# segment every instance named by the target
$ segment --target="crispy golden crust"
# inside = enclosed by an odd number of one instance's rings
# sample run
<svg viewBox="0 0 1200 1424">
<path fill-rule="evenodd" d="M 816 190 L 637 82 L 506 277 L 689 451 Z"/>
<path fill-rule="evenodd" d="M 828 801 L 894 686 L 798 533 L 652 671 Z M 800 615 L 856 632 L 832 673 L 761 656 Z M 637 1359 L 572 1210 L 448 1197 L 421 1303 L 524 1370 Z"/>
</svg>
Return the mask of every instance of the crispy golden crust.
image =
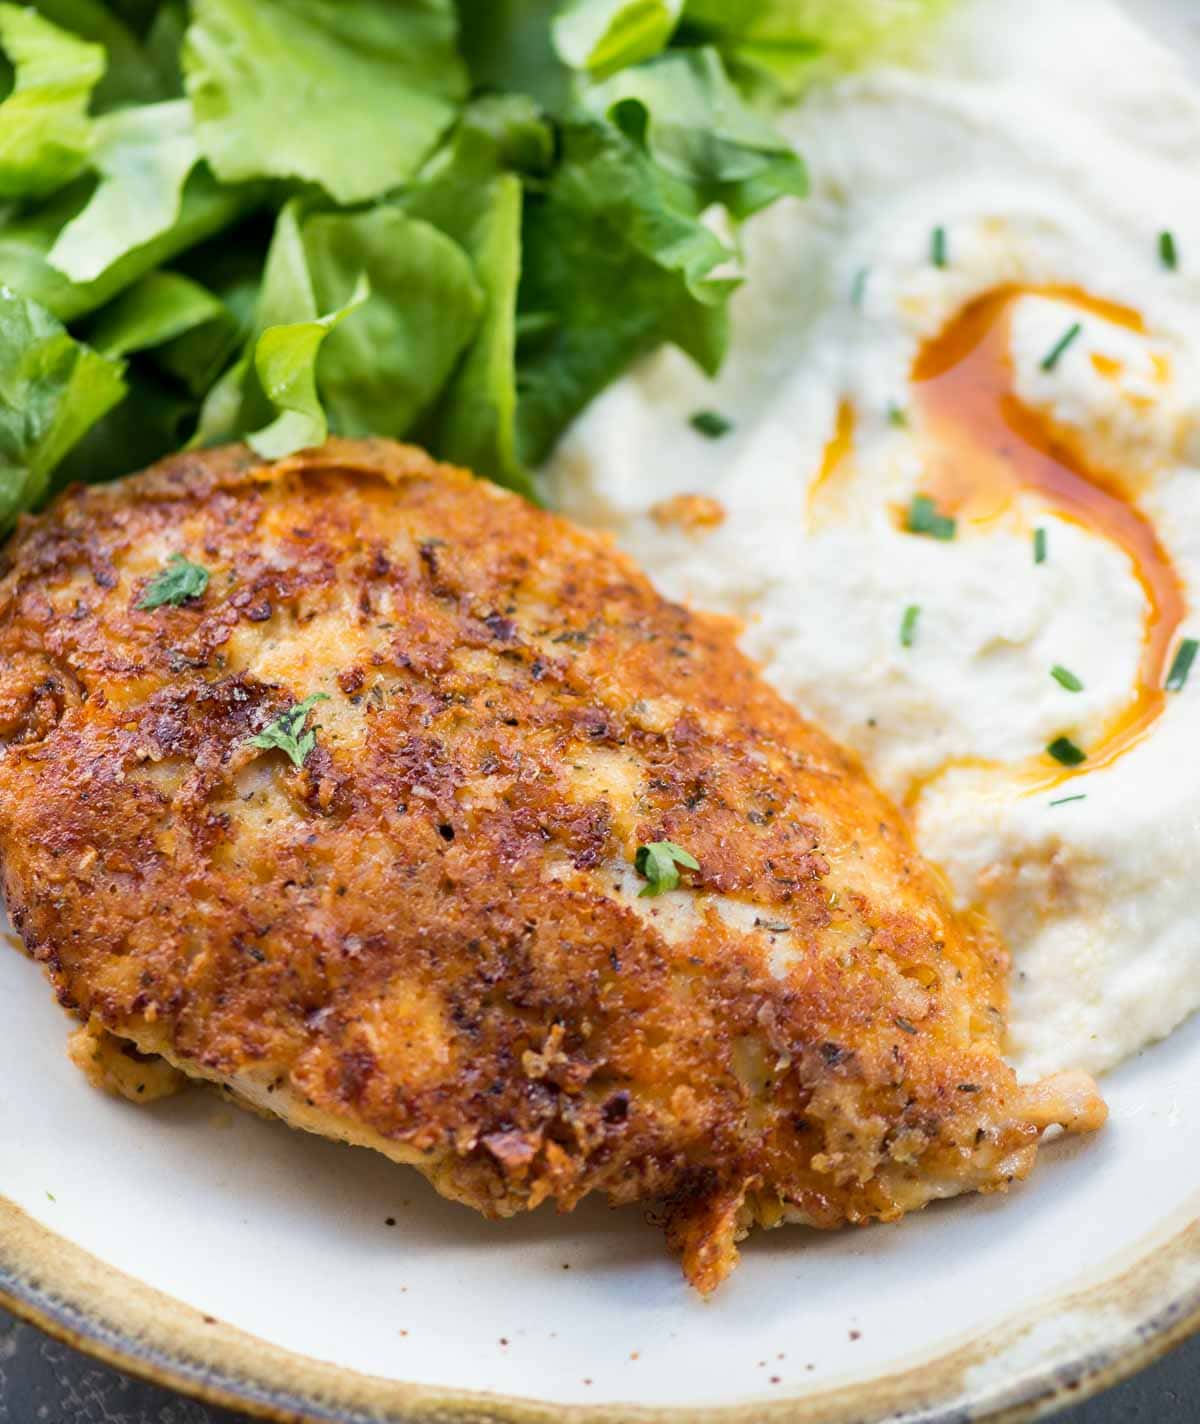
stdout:
<svg viewBox="0 0 1200 1424">
<path fill-rule="evenodd" d="M 11 917 L 71 1011 L 297 1122 L 416 1162 L 442 1190 L 493 1216 L 603 1190 L 617 1201 L 662 1196 L 690 1278 L 708 1290 L 733 1264 L 733 1240 L 755 1221 L 804 1220 L 821 1227 L 895 1216 L 933 1196 L 1000 1186 L 1029 1170 L 1048 1102 L 1029 1112 L 1000 1053 L 1006 959 L 983 925 L 956 917 L 902 822 L 849 756 L 804 722 L 759 679 L 722 626 L 664 601 L 610 544 L 410 449 L 380 442 L 336 442 L 266 468 L 240 447 L 180 457 L 117 485 L 73 491 L 16 535 L 0 587 L 0 854 Z M 247 740 L 295 702 L 319 691 L 317 745 L 302 769 Z M 644 899 L 631 864 L 638 844 L 669 837 L 701 862 L 676 893 Z M 206 594 L 183 607 L 136 608 L 148 580 L 177 551 L 212 571 Z"/>
</svg>

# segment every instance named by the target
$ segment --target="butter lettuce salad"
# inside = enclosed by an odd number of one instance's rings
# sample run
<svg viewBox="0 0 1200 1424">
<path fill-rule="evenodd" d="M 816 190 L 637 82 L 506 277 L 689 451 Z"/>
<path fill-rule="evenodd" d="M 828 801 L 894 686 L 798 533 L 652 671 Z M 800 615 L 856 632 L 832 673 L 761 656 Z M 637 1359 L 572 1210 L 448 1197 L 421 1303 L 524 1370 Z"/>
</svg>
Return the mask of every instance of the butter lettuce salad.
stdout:
<svg viewBox="0 0 1200 1424">
<path fill-rule="evenodd" d="M 0 6 L 0 533 L 68 480 L 115 478 L 178 448 L 242 439 L 271 459 L 322 441 L 328 432 L 408 438 L 520 491 L 571 419 L 640 355 L 672 342 L 710 374 L 719 367 L 728 341 L 728 300 L 738 282 L 737 227 L 778 199 L 805 194 L 804 164 L 775 131 L 771 114 L 823 74 L 862 64 L 909 42 L 943 6 L 940 0 L 199 0 L 47 0 Z"/>
</svg>

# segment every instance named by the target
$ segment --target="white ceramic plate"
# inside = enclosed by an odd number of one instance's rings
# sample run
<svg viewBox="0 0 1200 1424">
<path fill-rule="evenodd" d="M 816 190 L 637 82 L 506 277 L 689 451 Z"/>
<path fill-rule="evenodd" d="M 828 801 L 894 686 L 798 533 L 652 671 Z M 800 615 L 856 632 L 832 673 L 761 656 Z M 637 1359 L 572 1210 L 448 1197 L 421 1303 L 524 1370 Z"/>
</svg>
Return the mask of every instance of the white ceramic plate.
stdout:
<svg viewBox="0 0 1200 1424">
<path fill-rule="evenodd" d="M 63 1053 L 68 1026 L 35 965 L 5 950 L 0 957 L 0 1298 L 92 1351 L 210 1397 L 290 1418 L 412 1420 L 467 1413 L 473 1418 L 624 1419 L 662 1410 L 676 1420 L 709 1410 L 800 1420 L 940 1420 L 1027 1416 L 1132 1368 L 1196 1323 L 1200 1301 L 1200 1021 L 1194 1021 L 1106 1081 L 1112 1125 L 1095 1139 L 1054 1144 L 1029 1184 L 1005 1198 L 951 1202 L 895 1226 L 824 1236 L 792 1228 L 748 1242 L 741 1267 L 709 1303 L 689 1292 L 654 1227 L 636 1213 L 587 1206 L 568 1218 L 546 1213 L 498 1226 L 438 1199 L 419 1177 L 367 1152 L 333 1145 L 239 1113 L 203 1091 L 140 1110 L 95 1093 Z M 1195 0 L 1133 0 L 1136 10 L 1200 53 Z"/>
</svg>

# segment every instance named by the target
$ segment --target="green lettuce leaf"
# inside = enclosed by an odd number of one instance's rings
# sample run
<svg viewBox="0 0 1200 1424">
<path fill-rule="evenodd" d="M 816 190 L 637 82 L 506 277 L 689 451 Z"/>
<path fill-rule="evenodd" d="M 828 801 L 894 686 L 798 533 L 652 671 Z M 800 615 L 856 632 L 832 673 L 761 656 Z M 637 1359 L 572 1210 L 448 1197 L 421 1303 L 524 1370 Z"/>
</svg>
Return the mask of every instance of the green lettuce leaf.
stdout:
<svg viewBox="0 0 1200 1424">
<path fill-rule="evenodd" d="M 783 196 L 803 196 L 808 189 L 804 162 L 764 118 L 748 105 L 727 75 L 717 52 L 709 47 L 668 52 L 652 62 L 628 69 L 584 91 L 584 101 L 622 128 L 630 137 L 643 144 L 657 165 L 692 188 L 699 208 L 720 202 L 738 219 L 746 218 Z"/>
<path fill-rule="evenodd" d="M 783 97 L 794 97 L 822 74 L 861 67 L 864 63 L 902 56 L 949 7 L 953 0 L 741 0 L 734 6 L 727 0 L 686 0 L 685 17 L 701 34 L 716 43 L 740 71 L 771 83 Z"/>
<path fill-rule="evenodd" d="M 424 174 L 422 183 L 401 199 L 406 212 L 427 221 L 455 240 L 469 257 L 483 291 L 484 309 L 475 338 L 444 390 L 424 435 L 441 456 L 531 496 L 534 487 L 519 458 L 516 441 L 516 301 L 521 269 L 522 173 L 537 178 L 550 172 L 554 155 L 554 131 L 534 103 L 525 97 L 509 95 L 479 99 L 468 109 L 451 145 Z"/>
<path fill-rule="evenodd" d="M 72 482 L 90 483 L 114 479 L 143 468 L 179 449 L 195 424 L 196 401 L 182 394 L 174 383 L 162 379 L 154 370 L 140 364 L 135 356 L 124 374 L 128 392 L 108 413 L 91 426 L 54 472 L 54 486 L 58 488 Z"/>
<path fill-rule="evenodd" d="M 81 173 L 92 148 L 92 122 L 86 111 L 91 94 L 105 70 L 105 49 L 54 25 L 26 6 L 0 3 L 0 45 L 13 64 L 15 73 L 13 90 L 0 104 L 0 197 L 27 199 L 51 193 Z"/>
<path fill-rule="evenodd" d="M 63 228 L 84 210 L 92 190 L 84 179 L 40 207 L 0 226 L 0 281 L 47 308 L 61 320 L 69 322 L 96 310 L 141 276 L 239 221 L 264 202 L 265 189 L 254 184 L 236 188 L 219 185 L 204 165 L 197 167 L 185 184 L 178 218 L 171 228 L 121 256 L 93 281 L 75 283 L 50 264 L 48 256 Z"/>
<path fill-rule="evenodd" d="M 180 97 L 185 93 L 181 57 L 181 50 L 189 19 L 186 0 L 163 0 L 158 5 L 144 41 L 145 55 L 155 71 L 164 98 Z"/>
<path fill-rule="evenodd" d="M 120 110 L 96 120 L 93 165 L 100 175 L 100 183 L 82 211 L 61 230 L 46 260 L 75 283 L 85 284 L 96 279 L 127 253 L 170 231 L 179 218 L 184 184 L 199 158 L 190 105 L 185 99 Z"/>
<path fill-rule="evenodd" d="M 456 243 L 432 226 L 387 203 L 359 213 L 309 213 L 306 201 L 294 198 L 281 211 L 268 257 L 254 331 L 243 354 L 211 391 L 204 404 L 194 443 L 201 444 L 243 436 L 261 426 L 274 407 L 264 386 L 257 352 L 277 345 L 272 328 L 314 325 L 322 312 L 340 312 L 354 303 L 358 284 L 365 276 L 370 294 L 344 323 L 328 326 L 317 343 L 313 332 L 302 339 L 315 344 L 317 389 L 331 428 L 341 434 L 404 437 L 432 406 L 475 333 L 485 300 L 468 258 Z"/>
<path fill-rule="evenodd" d="M 121 366 L 73 339 L 54 317 L 37 305 L 0 286 L 0 530 L 9 529 L 18 513 L 37 506 L 49 491 L 53 470 L 87 430 L 120 400 L 125 391 Z"/>
<path fill-rule="evenodd" d="M 258 340 L 271 326 L 313 322 L 320 315 L 301 235 L 301 222 L 308 206 L 304 199 L 291 198 L 279 212 L 267 252 L 252 323 L 241 354 L 207 392 L 190 445 L 200 447 L 240 437 L 270 421 L 273 410 L 257 379 L 254 357 Z"/>
<path fill-rule="evenodd" d="M 342 306 L 359 272 L 366 272 L 372 294 L 359 313 L 330 334 L 321 353 L 318 382 L 334 429 L 341 434 L 404 437 L 433 404 L 476 331 L 485 301 L 470 261 L 461 247 L 433 226 L 389 205 L 357 214 L 317 214 L 304 223 L 303 240 L 320 309 Z"/>
<path fill-rule="evenodd" d="M 311 320 L 271 326 L 264 331 L 255 348 L 255 371 L 266 398 L 281 412 L 267 427 L 247 435 L 248 444 L 264 459 L 280 459 L 296 451 L 322 444 L 329 430 L 326 415 L 317 391 L 316 364 L 323 343 L 337 325 L 366 301 L 370 290 L 366 277 L 361 275 L 347 303 L 336 310 Z"/>
<path fill-rule="evenodd" d="M 516 174 L 498 174 L 477 196 L 473 214 L 450 228 L 470 258 L 483 292 L 484 306 L 478 334 L 442 394 L 433 423 L 432 441 L 442 457 L 530 496 L 534 487 L 520 460 L 516 443 L 516 304 L 521 266 L 522 184 Z"/>
<path fill-rule="evenodd" d="M 683 0 L 567 0 L 553 24 L 553 38 L 557 52 L 570 67 L 587 71 L 597 78 L 602 78 L 632 64 L 637 64 L 658 54 L 668 42 L 683 10 Z"/>
<path fill-rule="evenodd" d="M 255 325 L 266 255 L 270 244 L 271 230 L 263 215 L 256 215 L 231 233 L 224 234 L 188 252 L 178 263 L 179 271 L 219 300 L 222 317 L 196 326 L 150 350 L 148 359 L 179 382 L 193 397 L 202 398 L 250 337 Z"/>
<path fill-rule="evenodd" d="M 553 113 L 560 111 L 568 104 L 572 73 L 556 53 L 552 40 L 551 23 L 561 0 L 457 0 L 461 52 L 467 65 L 473 90 L 481 95 L 500 90 L 531 99 Z"/>
<path fill-rule="evenodd" d="M 161 346 L 196 328 L 215 322 L 232 328 L 232 320 L 219 299 L 197 283 L 182 275 L 166 271 L 155 271 L 147 274 L 99 312 L 89 325 L 87 332 L 88 344 L 105 356 L 114 357 Z"/>
<path fill-rule="evenodd" d="M 266 176 L 298 178 L 318 184 L 341 203 L 367 200 L 410 179 L 453 121 L 466 89 L 466 73 L 455 46 L 455 14 L 450 0 L 197 0 L 182 54 L 187 90 L 194 106 L 201 149 L 220 179 L 235 181 Z"/>
<path fill-rule="evenodd" d="M 566 124 L 561 132 L 562 162 L 541 191 L 531 191 L 526 201 L 523 265 L 517 313 L 528 334 L 518 351 L 517 449 L 525 465 L 539 464 L 573 416 L 638 357 L 665 341 L 678 345 L 708 373 L 716 372 L 728 339 L 725 302 L 737 282 L 716 272 L 733 255 L 703 223 L 679 210 L 661 173 L 636 146 L 607 124 L 580 121 Z"/>
<path fill-rule="evenodd" d="M 170 96 L 171 90 L 166 87 L 154 61 L 127 22 L 102 0 L 37 0 L 35 8 L 44 18 L 84 39 L 103 45 L 107 52 L 105 70 L 92 95 L 92 110 L 102 113 L 113 108 L 131 104 L 149 103 Z"/>
</svg>

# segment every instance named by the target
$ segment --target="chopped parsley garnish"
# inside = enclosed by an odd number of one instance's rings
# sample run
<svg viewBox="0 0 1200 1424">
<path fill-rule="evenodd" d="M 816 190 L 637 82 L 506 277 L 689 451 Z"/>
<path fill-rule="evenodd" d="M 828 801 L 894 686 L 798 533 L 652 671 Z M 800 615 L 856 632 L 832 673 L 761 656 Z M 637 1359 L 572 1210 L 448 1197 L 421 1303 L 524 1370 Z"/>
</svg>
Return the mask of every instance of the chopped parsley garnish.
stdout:
<svg viewBox="0 0 1200 1424">
<path fill-rule="evenodd" d="M 278 749 L 283 751 L 297 768 L 301 768 L 316 745 L 316 726 L 305 730 L 305 723 L 309 713 L 318 701 L 329 700 L 327 694 L 315 693 L 294 706 L 249 739 L 249 744 L 264 749 Z"/>
<path fill-rule="evenodd" d="M 1087 796 L 1083 793 L 1077 794 L 1053 800 L 1048 803 L 1050 807 L 1056 807 L 1075 802 L 1086 800 Z"/>
<path fill-rule="evenodd" d="M 890 424 L 895 427 L 902 428 L 906 428 L 909 424 L 907 412 L 898 404 L 892 402 L 888 408 L 888 419 Z"/>
<path fill-rule="evenodd" d="M 708 410 L 703 410 L 695 413 L 690 417 L 689 423 L 698 433 L 710 439 L 719 439 L 733 430 L 733 422 L 716 411 Z"/>
<path fill-rule="evenodd" d="M 1080 765 L 1086 761 L 1086 754 L 1072 740 L 1065 736 L 1061 736 L 1049 744 L 1046 749 L 1047 753 L 1055 760 L 1064 766 L 1073 767 Z"/>
<path fill-rule="evenodd" d="M 1048 541 L 1047 531 L 1043 528 L 1038 528 L 1034 531 L 1033 540 L 1034 562 L 1039 565 L 1047 561 Z"/>
<path fill-rule="evenodd" d="M 850 299 L 853 306 L 857 308 L 862 306 L 870 273 L 869 268 L 863 267 L 856 272 L 851 286 Z"/>
<path fill-rule="evenodd" d="M 1184 639 L 1180 644 L 1173 660 L 1165 685 L 1167 691 L 1177 692 L 1182 690 L 1187 682 L 1200 645 L 1196 639 Z"/>
<path fill-rule="evenodd" d="M 1051 675 L 1064 689 L 1074 693 L 1082 691 L 1084 687 L 1083 682 L 1073 673 L 1061 665 L 1055 665 L 1051 670 Z"/>
<path fill-rule="evenodd" d="M 1082 323 L 1076 321 L 1064 334 L 1043 359 L 1040 364 L 1043 371 L 1048 372 L 1053 371 L 1058 364 L 1061 358 L 1082 333 Z"/>
<path fill-rule="evenodd" d="M 948 264 L 948 247 L 946 230 L 944 226 L 937 226 L 933 232 L 931 242 L 931 259 L 934 266 L 938 268 L 945 268 Z"/>
<path fill-rule="evenodd" d="M 914 644 L 921 610 L 919 605 L 914 604 L 906 607 L 902 618 L 899 635 L 901 646 L 905 648 L 911 648 Z"/>
<path fill-rule="evenodd" d="M 211 578 L 207 569 L 189 561 L 179 552 L 170 556 L 166 565 L 147 585 L 140 600 L 135 606 L 137 610 L 151 610 L 167 604 L 177 606 L 203 595 Z"/>
<path fill-rule="evenodd" d="M 954 518 L 939 513 L 933 498 L 923 494 L 913 496 L 908 512 L 906 527 L 909 533 L 929 536 L 942 541 L 954 540 L 957 526 Z"/>
<path fill-rule="evenodd" d="M 1173 271 L 1178 269 L 1178 251 L 1174 234 L 1167 229 L 1159 233 L 1158 246 L 1160 259 L 1164 268 Z"/>
<path fill-rule="evenodd" d="M 635 868 L 639 874 L 645 877 L 648 883 L 640 892 L 640 897 L 653 896 L 678 888 L 680 882 L 678 866 L 693 870 L 700 870 L 700 864 L 690 853 L 671 841 L 664 840 L 638 846 L 635 857 Z"/>
</svg>

